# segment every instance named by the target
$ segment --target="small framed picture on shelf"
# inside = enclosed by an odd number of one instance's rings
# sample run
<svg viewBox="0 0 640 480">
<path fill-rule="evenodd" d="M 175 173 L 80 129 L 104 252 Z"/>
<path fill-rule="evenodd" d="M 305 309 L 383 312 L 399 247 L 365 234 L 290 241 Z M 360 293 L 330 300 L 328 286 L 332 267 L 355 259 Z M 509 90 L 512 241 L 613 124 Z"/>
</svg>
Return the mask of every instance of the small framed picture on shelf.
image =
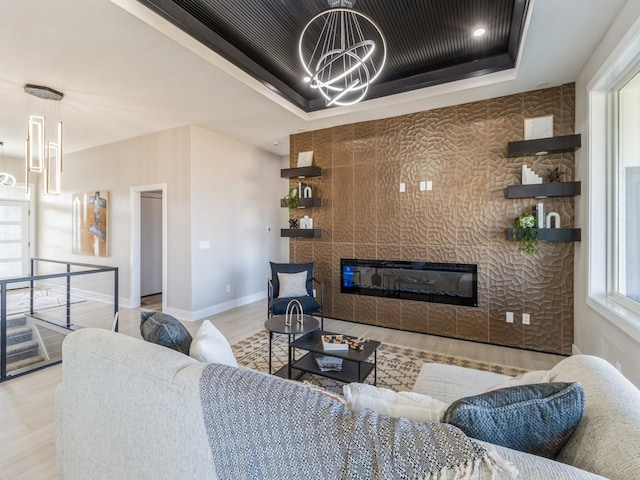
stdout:
<svg viewBox="0 0 640 480">
<path fill-rule="evenodd" d="M 547 115 L 549 116 L 544 116 L 532 118 L 528 118 L 524 120 L 524 139 L 529 140 L 553 137 L 553 115 Z"/>
<path fill-rule="evenodd" d="M 305 152 L 300 152 L 298 156 L 298 160 L 297 165 L 298 168 L 303 167 L 307 167 L 312 166 L 313 155 L 313 151 L 307 151 Z"/>
</svg>

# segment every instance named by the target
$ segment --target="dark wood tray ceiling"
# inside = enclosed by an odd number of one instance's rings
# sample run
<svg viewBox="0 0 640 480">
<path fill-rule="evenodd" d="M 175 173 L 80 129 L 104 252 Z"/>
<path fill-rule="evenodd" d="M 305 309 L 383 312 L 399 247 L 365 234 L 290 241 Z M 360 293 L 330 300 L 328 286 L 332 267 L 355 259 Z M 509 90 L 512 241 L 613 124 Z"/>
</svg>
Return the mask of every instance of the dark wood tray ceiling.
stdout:
<svg viewBox="0 0 640 480">
<path fill-rule="evenodd" d="M 369 16 L 379 25 L 386 38 L 388 51 L 386 65 L 382 74 L 369 89 L 366 99 L 377 98 L 425 87 L 513 68 L 521 39 L 529 0 L 356 0 L 355 9 Z M 302 80 L 304 73 L 297 54 L 299 36 L 307 22 L 316 14 L 329 8 L 326 0 L 137 0 L 190 35 L 305 111 L 313 111 L 325 108 L 325 100 Z M 487 27 L 487 34 L 479 39 L 473 38 L 471 31 L 479 25 Z"/>
</svg>

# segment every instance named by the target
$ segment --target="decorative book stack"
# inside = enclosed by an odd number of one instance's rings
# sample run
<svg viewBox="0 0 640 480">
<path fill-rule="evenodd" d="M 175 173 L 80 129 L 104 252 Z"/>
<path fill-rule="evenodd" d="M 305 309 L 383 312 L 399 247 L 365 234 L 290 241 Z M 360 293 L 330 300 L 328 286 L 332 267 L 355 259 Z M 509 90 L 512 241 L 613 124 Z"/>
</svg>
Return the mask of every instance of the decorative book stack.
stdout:
<svg viewBox="0 0 640 480">
<path fill-rule="evenodd" d="M 338 372 L 341 371 L 342 367 L 343 360 L 336 357 L 325 356 L 321 357 L 318 357 L 315 359 L 318 365 L 319 369 L 323 372 L 334 371 Z"/>
<path fill-rule="evenodd" d="M 325 351 L 345 351 L 350 349 L 355 350 L 364 350 L 364 345 L 369 339 L 365 339 L 343 335 L 323 335 L 322 338 L 323 347 Z"/>
</svg>

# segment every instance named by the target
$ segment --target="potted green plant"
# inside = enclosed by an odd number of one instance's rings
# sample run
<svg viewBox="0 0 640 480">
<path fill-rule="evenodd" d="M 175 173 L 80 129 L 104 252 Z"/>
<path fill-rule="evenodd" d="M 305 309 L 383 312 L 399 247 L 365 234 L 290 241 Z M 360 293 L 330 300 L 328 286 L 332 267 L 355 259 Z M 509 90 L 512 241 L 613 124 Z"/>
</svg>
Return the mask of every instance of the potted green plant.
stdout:
<svg viewBox="0 0 640 480">
<path fill-rule="evenodd" d="M 284 198 L 285 204 L 290 212 L 298 208 L 299 204 L 299 194 L 297 188 L 290 188 L 288 194 Z"/>
<path fill-rule="evenodd" d="M 523 252 L 532 254 L 538 252 L 537 225 L 536 216 L 532 213 L 525 213 L 516 218 L 513 230 L 513 236 L 520 241 L 520 245 L 519 249 Z"/>
</svg>

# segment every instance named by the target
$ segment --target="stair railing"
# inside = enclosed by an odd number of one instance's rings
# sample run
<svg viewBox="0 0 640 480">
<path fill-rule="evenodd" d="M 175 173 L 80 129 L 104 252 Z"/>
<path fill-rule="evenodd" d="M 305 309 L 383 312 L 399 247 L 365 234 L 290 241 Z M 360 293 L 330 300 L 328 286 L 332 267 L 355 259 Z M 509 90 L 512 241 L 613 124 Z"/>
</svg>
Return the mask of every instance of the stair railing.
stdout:
<svg viewBox="0 0 640 480">
<path fill-rule="evenodd" d="M 116 267 L 38 258 L 30 258 L 30 275 L 25 277 L 8 278 L 0 280 L 0 382 L 53 365 L 58 364 L 61 360 L 49 361 L 44 365 L 28 369 L 22 369 L 19 373 L 10 375 L 7 371 L 8 358 L 7 331 L 8 327 L 7 312 L 7 306 L 8 290 L 12 284 L 28 283 L 29 297 L 28 315 L 32 321 L 44 326 L 54 329 L 59 333 L 67 334 L 80 327 L 72 322 L 72 313 L 71 309 L 72 299 L 72 286 L 71 281 L 73 277 L 92 275 L 111 272 L 113 276 L 113 330 L 118 332 L 118 268 Z M 38 287 L 38 282 L 41 282 L 64 278 L 65 302 L 65 318 L 61 323 L 55 322 L 47 318 L 39 318 L 35 303 L 34 293 Z M 36 275 L 36 268 L 38 264 L 63 265 L 65 270 L 64 272 Z M 46 350 L 40 331 L 35 331 L 39 343 Z M 84 268 L 84 270 L 72 271 L 72 267 Z M 50 360 L 48 351 L 45 356 Z M 109 301 L 112 295 L 108 295 Z M 100 295 L 105 295 L 95 292 Z"/>
</svg>

